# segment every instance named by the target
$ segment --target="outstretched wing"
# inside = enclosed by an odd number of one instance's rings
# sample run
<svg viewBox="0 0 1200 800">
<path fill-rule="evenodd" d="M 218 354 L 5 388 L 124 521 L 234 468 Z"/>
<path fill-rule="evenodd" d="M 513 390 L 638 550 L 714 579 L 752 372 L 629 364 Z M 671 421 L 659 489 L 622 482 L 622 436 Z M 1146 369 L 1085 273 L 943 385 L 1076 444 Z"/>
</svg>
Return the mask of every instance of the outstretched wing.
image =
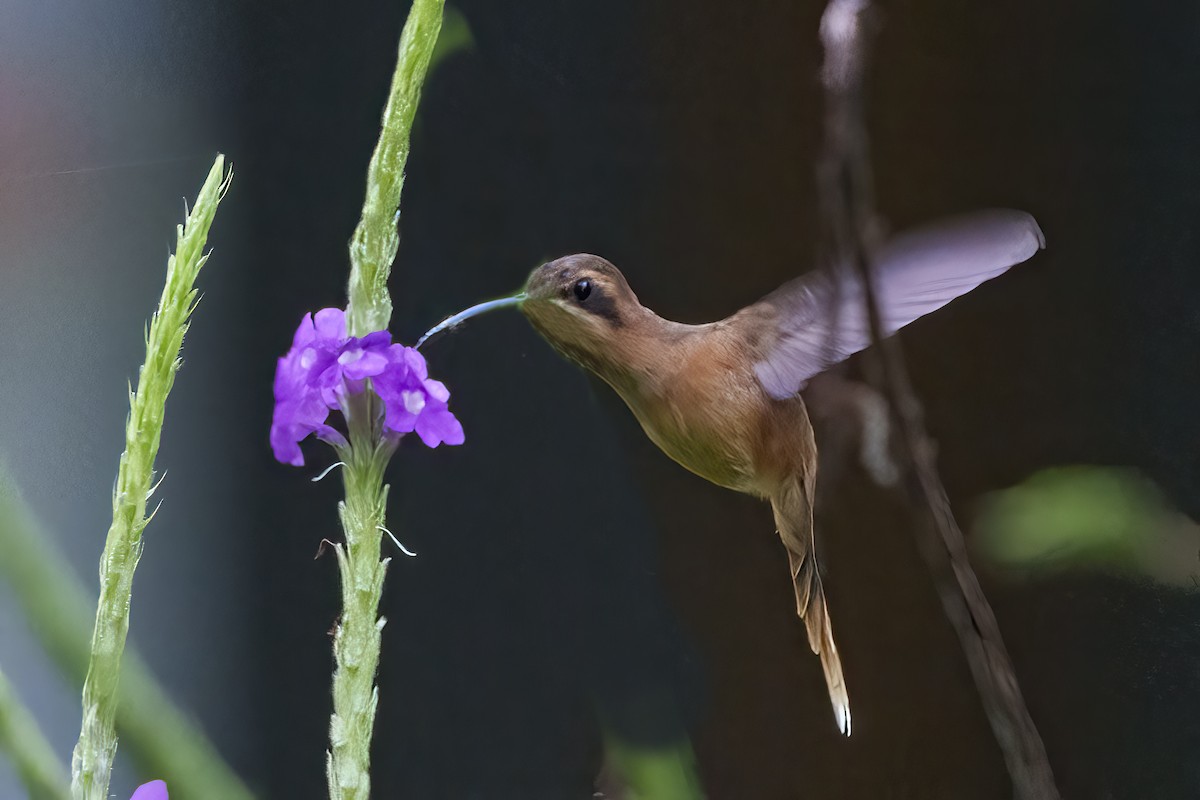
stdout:
<svg viewBox="0 0 1200 800">
<path fill-rule="evenodd" d="M 1044 237 L 1033 216 L 1018 210 L 994 209 L 950 218 L 903 233 L 888 242 L 877 255 L 873 272 L 884 335 L 890 335 L 911 322 L 939 308 L 1029 258 L 1046 245 Z M 756 375 L 767 393 L 778 400 L 794 395 L 817 373 L 867 347 L 872 342 L 862 283 L 850 270 L 817 270 L 787 283 L 755 304 L 768 307 L 778 326 L 778 337 L 755 367 Z"/>
</svg>

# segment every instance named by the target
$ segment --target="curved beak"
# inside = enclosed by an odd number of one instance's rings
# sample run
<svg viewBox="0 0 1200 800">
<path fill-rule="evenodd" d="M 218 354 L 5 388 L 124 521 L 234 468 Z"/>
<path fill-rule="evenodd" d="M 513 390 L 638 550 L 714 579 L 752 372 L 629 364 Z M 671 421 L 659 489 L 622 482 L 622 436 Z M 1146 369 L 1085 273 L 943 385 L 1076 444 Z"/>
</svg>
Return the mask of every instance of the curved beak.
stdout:
<svg viewBox="0 0 1200 800">
<path fill-rule="evenodd" d="M 447 330 L 454 328 L 472 317 L 501 308 L 516 306 L 523 302 L 526 298 L 525 292 L 521 292 L 514 295 L 480 303 L 470 307 L 447 318 L 426 332 L 416 343 L 415 348 L 419 349 L 422 345 L 433 337 Z"/>
</svg>

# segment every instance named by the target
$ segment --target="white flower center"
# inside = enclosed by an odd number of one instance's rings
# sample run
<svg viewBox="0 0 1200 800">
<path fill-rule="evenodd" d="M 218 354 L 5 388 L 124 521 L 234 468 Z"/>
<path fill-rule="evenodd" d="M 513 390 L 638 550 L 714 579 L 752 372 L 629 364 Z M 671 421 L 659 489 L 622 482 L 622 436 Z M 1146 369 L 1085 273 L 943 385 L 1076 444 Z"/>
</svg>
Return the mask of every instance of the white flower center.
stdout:
<svg viewBox="0 0 1200 800">
<path fill-rule="evenodd" d="M 362 354 L 361 348 L 352 350 L 348 350 L 339 355 L 338 359 L 338 363 L 344 366 L 358 360 Z"/>
<path fill-rule="evenodd" d="M 300 366 L 304 369 L 308 369 L 312 367 L 316 359 L 316 353 L 314 348 L 308 348 L 303 351 L 300 360 Z"/>
<path fill-rule="evenodd" d="M 427 403 L 423 393 L 416 391 L 402 391 L 401 396 L 405 409 L 410 413 L 415 415 L 420 413 Z"/>
</svg>

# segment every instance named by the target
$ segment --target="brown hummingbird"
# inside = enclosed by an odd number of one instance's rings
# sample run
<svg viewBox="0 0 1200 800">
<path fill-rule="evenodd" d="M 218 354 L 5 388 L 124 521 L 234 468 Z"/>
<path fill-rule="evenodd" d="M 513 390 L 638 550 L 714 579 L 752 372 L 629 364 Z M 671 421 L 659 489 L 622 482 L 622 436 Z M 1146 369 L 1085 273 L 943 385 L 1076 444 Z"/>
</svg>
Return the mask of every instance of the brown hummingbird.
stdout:
<svg viewBox="0 0 1200 800">
<path fill-rule="evenodd" d="M 851 734 L 850 700 L 832 628 L 815 547 L 813 514 L 817 456 L 813 432 L 800 391 L 815 374 L 871 344 L 863 284 L 848 270 L 819 269 L 792 280 L 759 301 L 722 320 L 705 324 L 684 324 L 664 319 L 642 305 L 616 266 L 596 255 L 574 254 L 543 264 L 531 273 L 523 291 L 511 297 L 480 304 L 450 318 L 427 333 L 420 342 L 479 313 L 506 305 L 518 305 L 535 329 L 562 355 L 604 380 L 622 397 L 652 441 L 677 463 L 715 484 L 768 500 L 789 559 L 798 615 L 805 623 L 810 647 L 820 657 L 837 724 L 844 735 Z M 1044 237 L 1032 216 L 1016 210 L 990 210 L 952 218 L 895 237 L 875 254 L 872 266 L 884 335 L 888 335 L 1025 260 L 1044 246 Z"/>
</svg>

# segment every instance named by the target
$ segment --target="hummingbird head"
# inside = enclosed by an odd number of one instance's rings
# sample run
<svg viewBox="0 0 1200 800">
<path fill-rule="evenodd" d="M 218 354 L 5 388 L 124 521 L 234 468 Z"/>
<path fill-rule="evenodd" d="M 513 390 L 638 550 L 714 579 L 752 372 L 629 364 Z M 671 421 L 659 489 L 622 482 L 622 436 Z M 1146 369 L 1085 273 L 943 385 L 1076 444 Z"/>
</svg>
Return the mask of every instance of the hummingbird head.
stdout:
<svg viewBox="0 0 1200 800">
<path fill-rule="evenodd" d="M 613 349 L 612 344 L 644 310 L 620 271 L 604 258 L 588 254 L 574 254 L 546 263 L 533 271 L 527 280 L 521 309 L 535 329 L 560 352 L 594 371 L 603 373 L 600 364 Z"/>
<path fill-rule="evenodd" d="M 480 303 L 445 319 L 420 338 L 416 347 L 480 314 L 504 307 L 518 306 L 538 333 L 563 355 L 616 386 L 624 386 L 629 364 L 647 349 L 647 332 L 642 323 L 655 315 L 641 305 L 618 269 L 605 259 L 590 254 L 574 254 L 542 265 L 531 273 L 523 290 L 513 295 Z"/>
</svg>

